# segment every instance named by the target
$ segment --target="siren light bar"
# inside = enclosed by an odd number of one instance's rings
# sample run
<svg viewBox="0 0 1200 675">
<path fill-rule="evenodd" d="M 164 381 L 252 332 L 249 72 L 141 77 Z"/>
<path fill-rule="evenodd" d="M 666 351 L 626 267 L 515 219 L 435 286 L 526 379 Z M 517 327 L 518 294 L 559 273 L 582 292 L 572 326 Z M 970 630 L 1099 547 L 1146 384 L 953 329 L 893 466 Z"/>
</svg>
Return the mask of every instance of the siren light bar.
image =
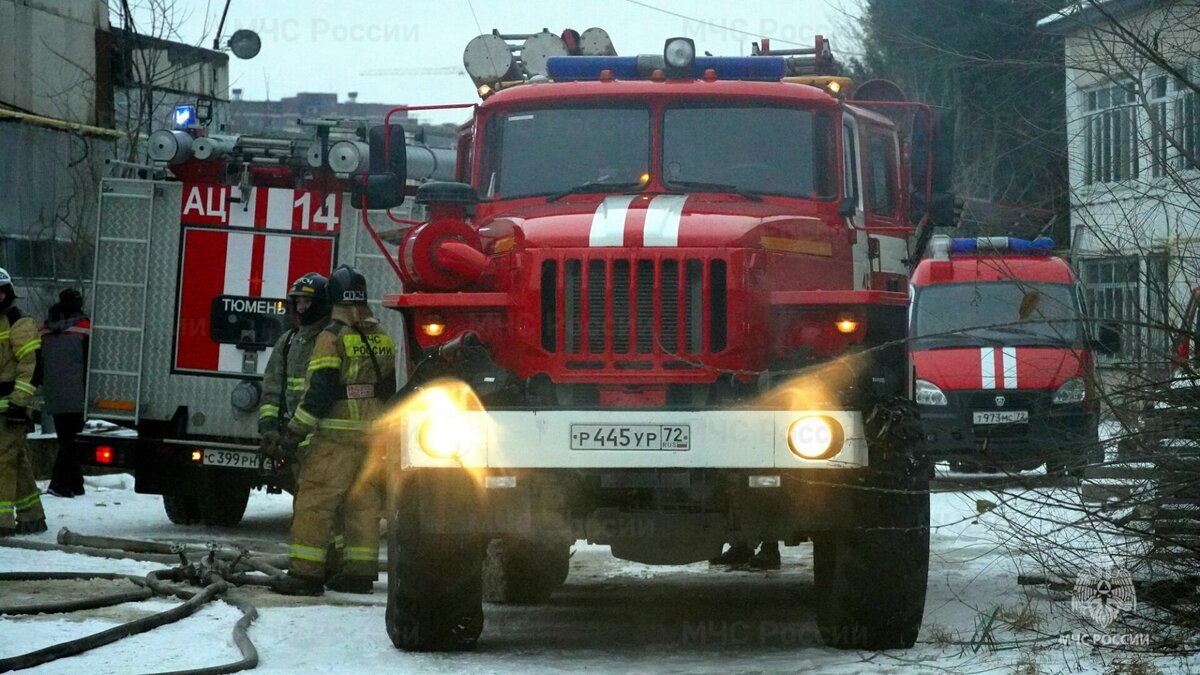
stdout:
<svg viewBox="0 0 1200 675">
<path fill-rule="evenodd" d="M 950 245 L 950 253 L 975 253 L 1006 252 L 1036 254 L 1043 254 L 1048 253 L 1054 248 L 1054 241 L 1049 237 L 1041 236 L 1032 241 L 1025 239 L 1010 237 L 952 238 Z"/>
</svg>

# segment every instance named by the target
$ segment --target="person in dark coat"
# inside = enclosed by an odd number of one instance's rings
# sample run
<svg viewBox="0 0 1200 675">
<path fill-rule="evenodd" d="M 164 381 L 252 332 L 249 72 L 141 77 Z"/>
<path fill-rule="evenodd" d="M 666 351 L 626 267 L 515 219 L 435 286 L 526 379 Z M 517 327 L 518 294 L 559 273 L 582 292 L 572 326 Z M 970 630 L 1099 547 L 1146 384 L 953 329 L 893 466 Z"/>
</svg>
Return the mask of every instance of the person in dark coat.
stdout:
<svg viewBox="0 0 1200 675">
<path fill-rule="evenodd" d="M 76 435 L 84 428 L 84 404 L 88 349 L 91 328 L 90 321 L 83 311 L 83 297 L 77 289 L 66 289 L 59 294 L 59 302 L 50 308 L 48 318 L 41 328 L 42 351 L 44 374 L 42 387 L 44 398 L 43 414 L 52 414 L 57 435 L 58 451 L 47 493 L 59 497 L 71 497 L 84 494 L 83 479 L 74 442 Z"/>
</svg>

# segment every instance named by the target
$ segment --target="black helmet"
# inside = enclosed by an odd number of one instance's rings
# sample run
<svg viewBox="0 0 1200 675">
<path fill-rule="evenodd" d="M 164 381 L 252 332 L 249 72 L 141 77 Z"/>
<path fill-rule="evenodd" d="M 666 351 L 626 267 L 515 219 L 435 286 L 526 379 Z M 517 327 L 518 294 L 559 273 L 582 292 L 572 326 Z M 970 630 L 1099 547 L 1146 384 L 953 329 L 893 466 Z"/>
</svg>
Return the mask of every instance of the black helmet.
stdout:
<svg viewBox="0 0 1200 675">
<path fill-rule="evenodd" d="M 327 298 L 331 304 L 348 304 L 365 303 L 367 299 L 367 283 L 365 277 L 355 269 L 343 264 L 333 271 L 326 286 Z"/>
<path fill-rule="evenodd" d="M 293 301 L 300 297 L 306 297 L 311 298 L 313 302 L 306 311 L 298 313 L 302 325 L 310 325 L 325 318 L 329 313 L 329 306 L 326 294 L 327 278 L 313 271 L 302 276 L 294 281 L 288 294 L 289 299 Z"/>
</svg>

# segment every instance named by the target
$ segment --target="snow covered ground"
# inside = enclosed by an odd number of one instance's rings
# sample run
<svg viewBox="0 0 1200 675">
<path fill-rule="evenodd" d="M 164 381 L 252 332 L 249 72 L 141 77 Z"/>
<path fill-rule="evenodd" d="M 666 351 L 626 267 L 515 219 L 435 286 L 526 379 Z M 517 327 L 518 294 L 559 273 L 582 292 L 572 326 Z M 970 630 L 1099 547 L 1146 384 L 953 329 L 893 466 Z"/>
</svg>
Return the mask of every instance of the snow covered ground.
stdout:
<svg viewBox="0 0 1200 675">
<path fill-rule="evenodd" d="M 813 622 L 811 546 L 786 547 L 780 572 L 722 571 L 701 564 L 656 568 L 613 559 L 602 546 L 577 544 L 567 585 L 546 607 L 486 606 L 487 625 L 477 651 L 468 654 L 420 655 L 395 651 L 384 632 L 384 582 L 369 597 L 331 593 L 319 599 L 284 598 L 258 588 L 243 589 L 261 613 L 249 632 L 261 655 L 260 673 L 491 672 L 782 672 L 1122 673 L 1134 665 L 1151 665 L 1162 672 L 1200 672 L 1200 661 L 1169 657 L 1136 664 L 1131 653 L 1058 642 L 1059 632 L 1096 632 L 1072 612 L 1068 594 L 1017 584 L 1017 572 L 1038 572 L 1031 561 L 1031 548 L 1059 546 L 1072 527 L 1033 527 L 1032 519 L 1057 508 L 1069 522 L 1075 488 L 1062 486 L 1000 492 L 979 490 L 939 492 L 933 496 L 932 556 L 924 628 L 916 649 L 884 653 L 844 652 L 821 647 Z M 243 526 L 233 530 L 172 526 L 165 518 L 159 497 L 135 494 L 129 476 L 89 477 L 87 495 L 73 499 L 44 498 L 51 531 L 30 539 L 52 542 L 61 526 L 80 533 L 165 541 L 241 543 L 272 554 L 284 551 L 291 506 L 291 496 L 254 493 Z M 230 633 L 240 611 L 215 601 L 183 621 L 36 669 L 40 673 L 116 673 L 165 671 L 215 665 L 240 658 Z M 0 659 L 94 632 L 174 605 L 176 600 L 157 599 L 65 615 L 0 617 Z M 143 574 L 161 565 L 0 547 L 0 571 L 101 571 Z M 0 583 L 1 606 L 29 590 L 17 581 Z M 56 589 L 65 596 L 78 590 L 64 582 Z"/>
</svg>

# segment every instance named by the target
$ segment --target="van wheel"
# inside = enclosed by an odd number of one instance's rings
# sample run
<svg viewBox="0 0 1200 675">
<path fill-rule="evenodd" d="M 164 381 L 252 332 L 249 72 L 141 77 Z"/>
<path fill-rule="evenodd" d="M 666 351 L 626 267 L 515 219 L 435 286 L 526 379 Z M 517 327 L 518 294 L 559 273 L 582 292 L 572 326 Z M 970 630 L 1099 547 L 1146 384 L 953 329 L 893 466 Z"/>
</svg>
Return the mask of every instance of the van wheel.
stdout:
<svg viewBox="0 0 1200 675">
<path fill-rule="evenodd" d="M 209 474 L 207 489 L 199 498 L 199 509 L 204 521 L 207 525 L 219 527 L 236 527 L 244 516 L 252 486 L 249 482 L 236 476 L 214 472 Z"/>
<path fill-rule="evenodd" d="M 168 518 L 173 524 L 182 525 L 190 525 L 199 523 L 202 519 L 200 510 L 199 501 L 195 496 L 176 494 L 162 494 L 164 509 Z"/>
<path fill-rule="evenodd" d="M 516 538 L 495 539 L 489 544 L 483 566 L 484 599 L 490 602 L 520 604 L 538 604 L 546 602 L 554 592 L 564 584 L 569 572 L 570 544 L 564 543 L 538 541 Z"/>
</svg>

